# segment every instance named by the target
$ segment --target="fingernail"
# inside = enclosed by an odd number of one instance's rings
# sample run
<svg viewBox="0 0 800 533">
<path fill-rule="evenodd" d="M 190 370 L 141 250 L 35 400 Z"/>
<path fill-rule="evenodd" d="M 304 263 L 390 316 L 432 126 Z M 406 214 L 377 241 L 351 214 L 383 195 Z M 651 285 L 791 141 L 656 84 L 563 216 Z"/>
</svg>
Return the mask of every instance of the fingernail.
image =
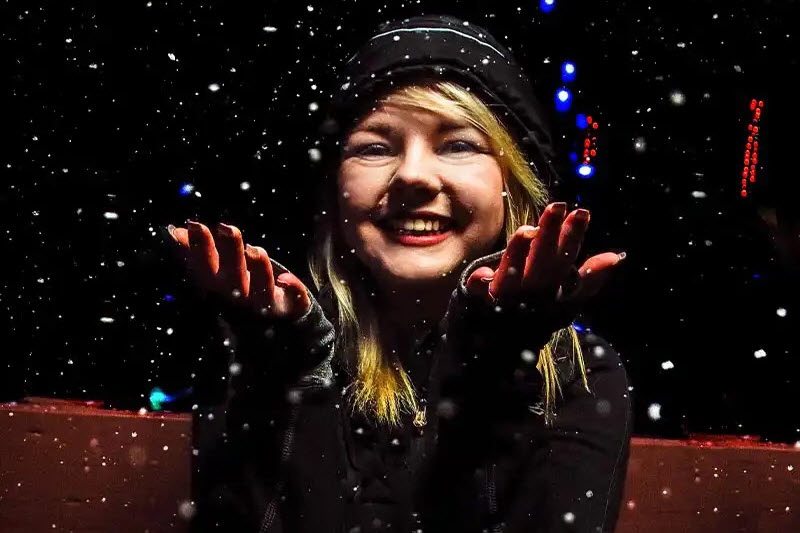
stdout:
<svg viewBox="0 0 800 533">
<path fill-rule="evenodd" d="M 618 253 L 618 258 L 619 258 L 617 262 L 618 263 L 625 259 L 627 255 L 627 253 L 623 251 L 619 255 Z"/>
<path fill-rule="evenodd" d="M 527 229 L 523 231 L 521 235 L 525 238 L 528 239 L 533 239 L 535 236 L 538 230 L 538 228 L 534 228 L 536 229 Z"/>
<path fill-rule="evenodd" d="M 553 204 L 552 205 L 552 211 L 562 216 L 565 214 L 567 206 L 566 202 L 557 202 Z"/>
<path fill-rule="evenodd" d="M 169 233 L 174 237 L 174 231 L 176 228 L 174 225 L 170 224 L 167 227 Z"/>
<path fill-rule="evenodd" d="M 199 223 L 189 219 L 187 219 L 187 226 L 188 224 L 189 228 L 200 229 L 200 225 Z"/>
<path fill-rule="evenodd" d="M 577 209 L 575 217 L 576 218 L 580 221 L 587 221 L 589 220 L 589 216 L 590 214 L 588 210 L 584 209 Z"/>
<path fill-rule="evenodd" d="M 233 231 L 232 227 L 220 222 L 217 227 L 220 232 L 227 236 L 231 236 L 233 235 Z"/>
<path fill-rule="evenodd" d="M 479 279 L 483 282 L 491 282 L 494 278 L 494 276 L 489 276 L 491 277 L 483 277 Z"/>
</svg>

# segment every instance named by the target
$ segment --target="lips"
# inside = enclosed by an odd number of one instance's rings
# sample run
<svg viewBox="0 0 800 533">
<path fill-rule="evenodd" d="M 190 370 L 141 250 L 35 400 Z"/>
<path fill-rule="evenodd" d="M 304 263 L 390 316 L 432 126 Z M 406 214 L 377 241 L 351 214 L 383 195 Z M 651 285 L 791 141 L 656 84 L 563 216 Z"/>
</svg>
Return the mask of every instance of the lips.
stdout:
<svg viewBox="0 0 800 533">
<path fill-rule="evenodd" d="M 385 235 L 390 239 L 406 246 L 430 246 L 438 244 L 446 240 L 452 233 L 450 230 L 436 233 L 432 232 L 414 234 L 410 232 L 403 232 L 403 230 L 384 230 Z"/>
</svg>

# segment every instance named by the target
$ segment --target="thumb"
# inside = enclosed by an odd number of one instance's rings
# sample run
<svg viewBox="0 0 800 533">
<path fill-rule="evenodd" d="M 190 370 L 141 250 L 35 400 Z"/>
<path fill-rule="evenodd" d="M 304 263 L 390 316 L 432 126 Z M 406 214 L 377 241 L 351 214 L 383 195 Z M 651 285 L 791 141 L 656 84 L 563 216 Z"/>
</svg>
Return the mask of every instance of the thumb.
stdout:
<svg viewBox="0 0 800 533">
<path fill-rule="evenodd" d="M 571 295 L 570 299 L 585 301 L 597 294 L 602 289 L 612 276 L 618 269 L 618 264 L 625 256 L 623 255 L 621 260 L 617 253 L 607 252 L 590 257 L 579 269 L 580 279 L 578 289 Z"/>
<path fill-rule="evenodd" d="M 482 266 L 477 269 L 470 275 L 465 284 L 466 286 L 467 293 L 473 296 L 480 298 L 488 304 L 494 303 L 489 293 L 489 288 L 491 280 L 494 277 L 495 271 L 491 268 L 487 266 Z"/>
<path fill-rule="evenodd" d="M 275 285 L 281 290 L 276 289 L 276 296 L 275 300 L 281 313 L 285 315 L 288 319 L 293 320 L 302 317 L 311 308 L 311 302 L 308 291 L 304 284 L 293 274 L 289 272 L 285 272 L 278 276 L 275 281 Z"/>
</svg>

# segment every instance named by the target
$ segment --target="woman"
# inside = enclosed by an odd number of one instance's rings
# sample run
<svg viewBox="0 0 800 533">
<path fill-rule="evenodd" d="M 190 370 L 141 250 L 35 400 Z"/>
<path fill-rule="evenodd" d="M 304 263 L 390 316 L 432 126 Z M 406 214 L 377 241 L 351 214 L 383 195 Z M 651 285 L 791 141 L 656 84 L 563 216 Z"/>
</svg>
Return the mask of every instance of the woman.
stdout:
<svg viewBox="0 0 800 533">
<path fill-rule="evenodd" d="M 341 90 L 335 95 L 320 147 L 328 172 L 320 190 L 321 220 L 308 261 L 318 298 L 261 247 L 245 246 L 239 229 L 220 224 L 215 235 L 202 223 L 169 230 L 187 256 L 193 279 L 220 308 L 235 340 L 236 358 L 228 401 L 197 420 L 196 439 L 203 442 L 197 453 L 194 526 L 197 531 L 612 531 L 617 518 L 629 446 L 631 414 L 627 377 L 617 354 L 603 339 L 570 326 L 581 304 L 598 291 L 623 256 L 609 252 L 593 256 L 576 269 L 575 263 L 588 222 L 588 210 L 566 211 L 566 203 L 549 204 L 544 179 L 553 179 L 549 139 L 528 81 L 507 50 L 482 28 L 445 16 L 421 16 L 384 25 L 345 65 Z"/>
</svg>

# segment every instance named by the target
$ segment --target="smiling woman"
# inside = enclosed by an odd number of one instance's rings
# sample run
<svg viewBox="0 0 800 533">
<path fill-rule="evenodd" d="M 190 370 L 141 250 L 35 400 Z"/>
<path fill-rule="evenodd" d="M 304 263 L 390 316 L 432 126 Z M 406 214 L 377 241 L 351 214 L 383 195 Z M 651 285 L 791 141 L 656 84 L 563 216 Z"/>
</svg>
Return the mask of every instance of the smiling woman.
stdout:
<svg viewBox="0 0 800 533">
<path fill-rule="evenodd" d="M 561 531 L 564 526 L 583 531 L 614 531 L 626 471 L 631 413 L 626 371 L 612 347 L 594 334 L 571 326 L 582 304 L 600 289 L 621 259 L 611 251 L 590 257 L 578 269 L 575 264 L 589 219 L 586 209 L 567 214 L 565 202 L 550 204 L 546 181 L 555 177 L 548 163 L 549 139 L 527 79 L 504 47 L 483 29 L 451 17 L 413 17 L 386 25 L 347 63 L 346 80 L 332 102 L 324 145 L 326 177 L 319 189 L 319 221 L 308 258 L 316 296 L 262 248 L 245 246 L 239 229 L 222 225 L 218 232 L 219 253 L 209 230 L 200 224 L 173 232 L 193 255 L 199 280 L 216 289 L 237 342 L 236 358 L 242 370 L 231 377 L 231 398 L 213 414 L 225 430 L 201 440 L 215 443 L 201 450 L 195 485 L 195 530 L 322 531 Z"/>
<path fill-rule="evenodd" d="M 381 324 L 355 324 L 360 331 L 380 331 L 374 352 L 363 342 L 356 398 L 358 408 L 372 410 L 382 422 L 399 423 L 400 410 L 407 407 L 416 412 L 420 409 L 412 393 L 412 384 L 393 369 L 399 361 L 380 352 L 406 354 L 416 336 L 427 330 L 443 316 L 458 275 L 466 263 L 488 252 L 500 235 L 504 222 L 503 179 L 498 161 L 490 151 L 450 150 L 455 141 L 486 146 L 486 135 L 463 120 L 446 122 L 446 115 L 429 111 L 432 102 L 442 106 L 442 95 L 434 88 L 409 86 L 386 98 L 382 107 L 371 113 L 349 134 L 338 174 L 338 215 L 344 244 L 368 270 L 376 282 L 374 298 L 367 298 L 355 287 L 357 305 L 375 307 L 377 312 L 357 315 L 389 318 Z M 452 224 L 449 231 L 426 235 L 403 235 L 391 227 L 389 221 L 425 230 L 428 224 L 433 228 L 432 215 Z M 388 150 L 379 156 L 348 155 L 351 146 L 376 144 L 382 137 Z M 374 386 L 381 382 L 401 385 L 394 395 L 388 387 Z M 441 89 L 454 95 L 459 89 L 453 84 L 443 85 Z M 455 103 L 451 100 L 446 108 L 452 116 Z M 394 315 L 403 317 L 402 322 L 390 320 Z M 342 265 L 345 271 L 352 265 Z"/>
</svg>

